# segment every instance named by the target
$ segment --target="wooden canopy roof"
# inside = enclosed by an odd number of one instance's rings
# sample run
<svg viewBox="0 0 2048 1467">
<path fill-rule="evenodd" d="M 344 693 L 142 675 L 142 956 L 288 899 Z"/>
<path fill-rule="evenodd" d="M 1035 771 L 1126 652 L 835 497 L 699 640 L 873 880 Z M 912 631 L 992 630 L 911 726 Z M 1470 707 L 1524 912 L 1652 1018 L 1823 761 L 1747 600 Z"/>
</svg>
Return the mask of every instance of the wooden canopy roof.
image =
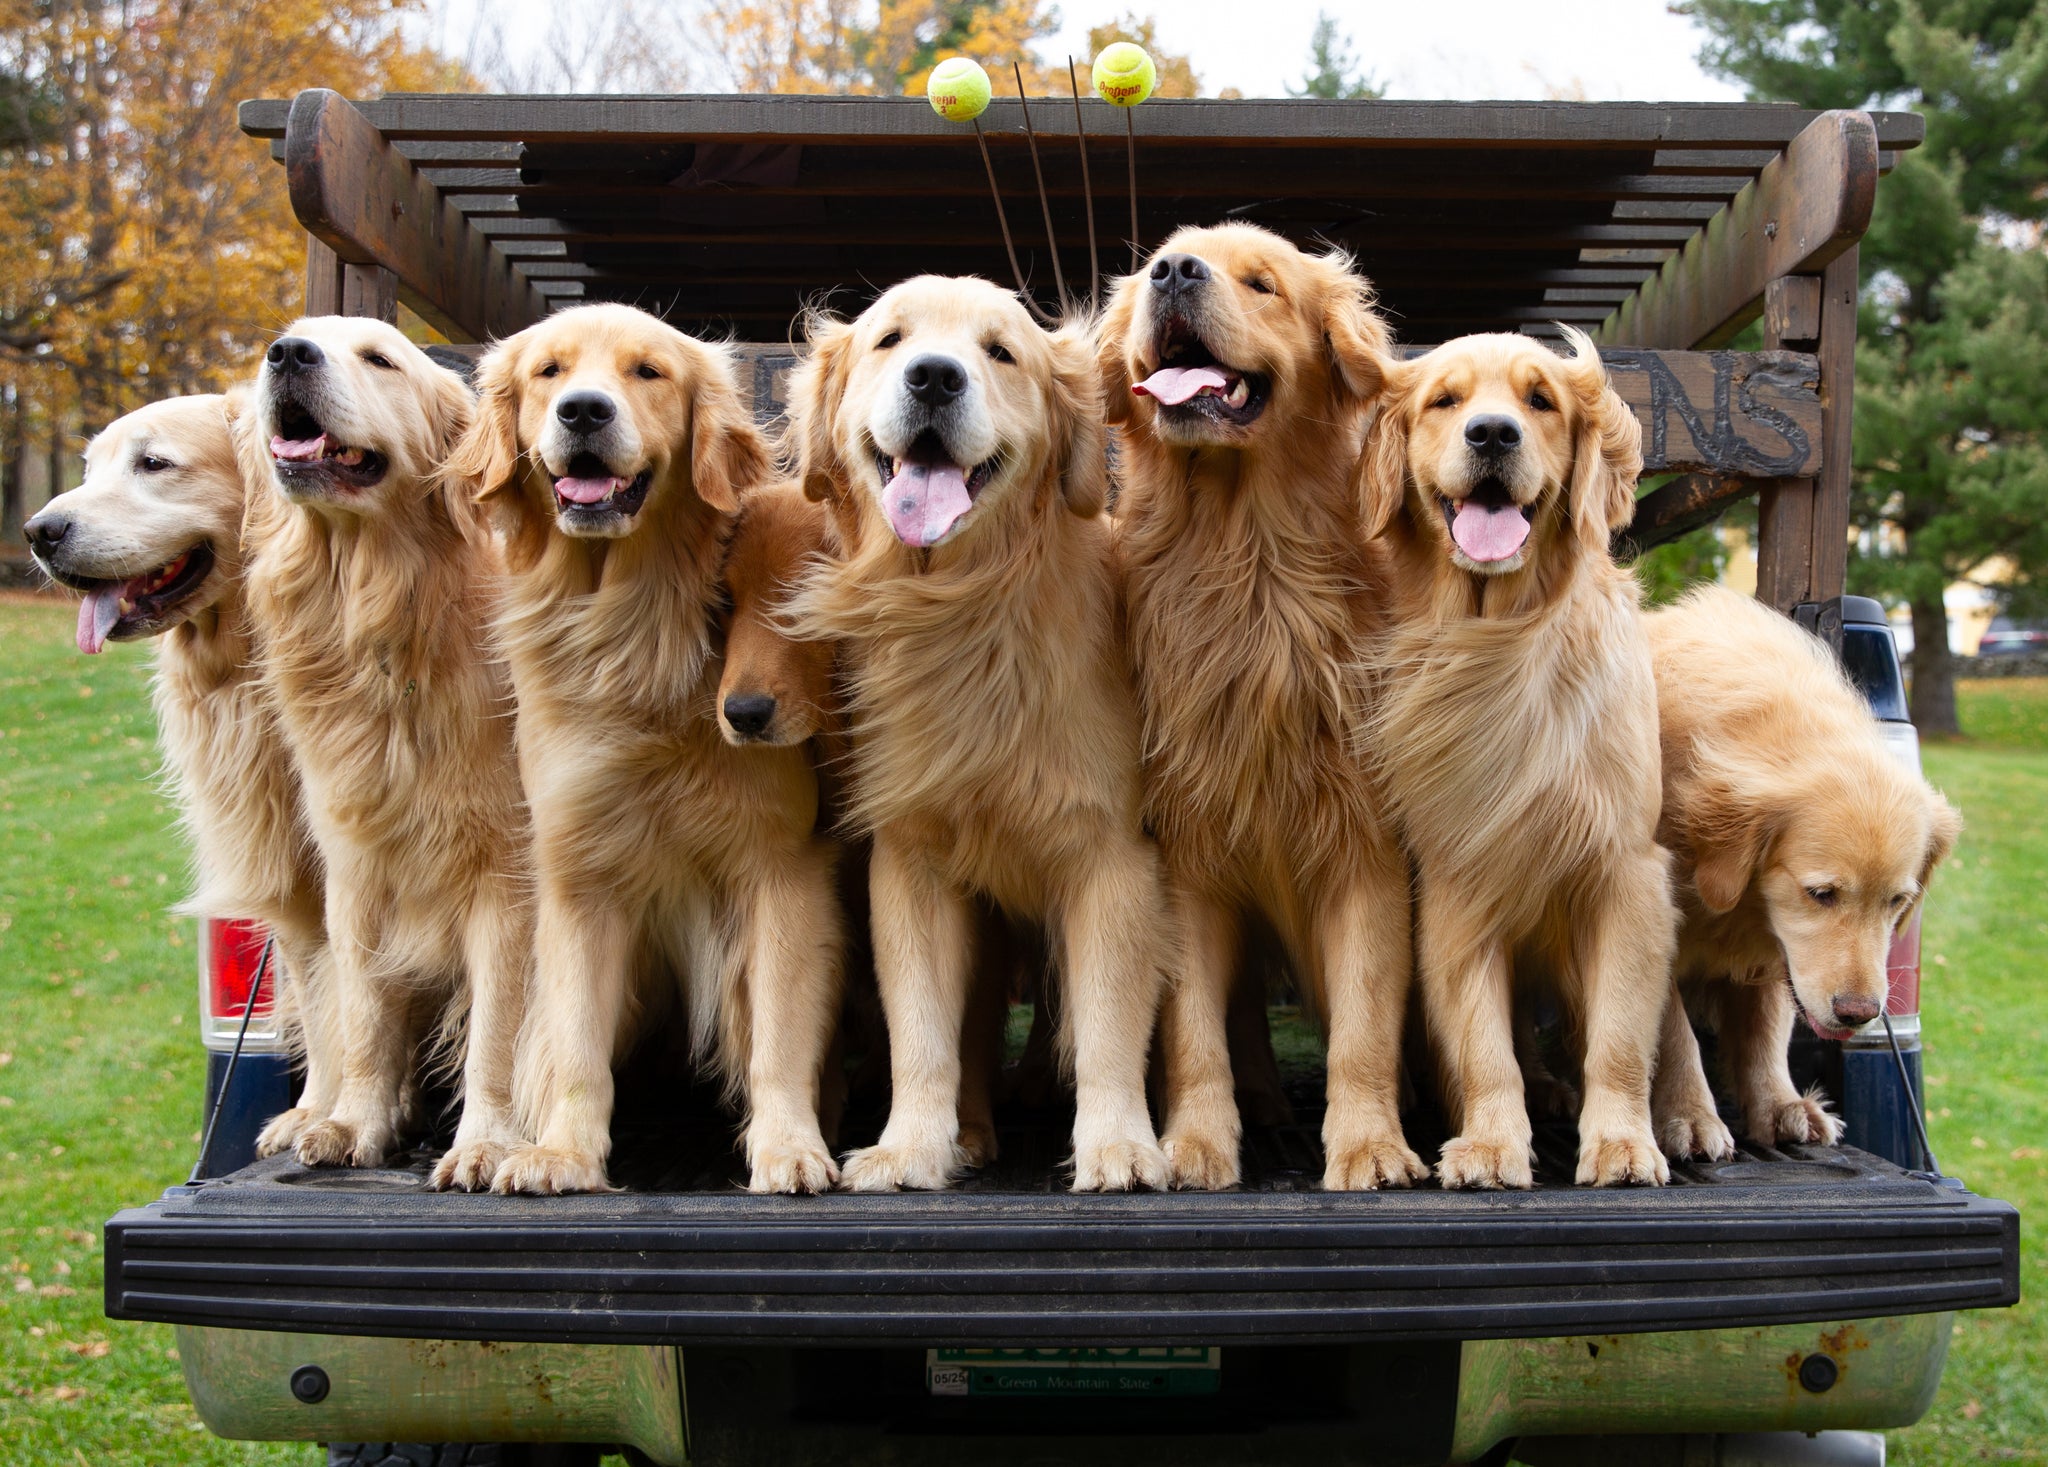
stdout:
<svg viewBox="0 0 2048 1467">
<path fill-rule="evenodd" d="M 890 282 L 923 271 L 1012 278 L 971 128 L 939 119 L 921 99 L 723 95 L 658 97 L 403 95 L 348 106 L 330 93 L 243 103 L 240 124 L 289 166 L 295 206 L 308 228 L 361 240 L 385 221 L 335 218 L 392 192 L 391 214 L 430 209 L 445 247 L 435 270 L 465 302 L 434 299 L 397 260 L 381 260 L 436 316 L 478 335 L 559 303 L 601 298 L 636 303 L 688 331 L 779 342 L 806 301 L 855 312 Z M 1547 330 L 1555 320 L 1592 327 L 1608 319 L 1821 115 L 1770 104 L 1479 103 L 1154 100 L 1135 112 L 1141 244 L 1154 245 L 1177 225 L 1246 219 L 1310 245 L 1326 242 L 1353 250 L 1403 340 L 1428 343 L 1475 330 Z M 1029 287 L 1047 307 L 1056 304 L 1051 263 L 1018 102 L 997 100 L 981 120 Z M 1031 104 L 1061 262 L 1071 289 L 1087 282 L 1089 259 L 1074 105 L 1064 97 Z M 1081 103 L 1104 274 L 1130 268 L 1123 113 L 1091 97 Z M 1924 122 L 1912 113 L 1871 113 L 1880 168 L 1923 139 Z M 494 307 L 463 271 L 489 278 Z M 383 174 L 351 183 L 349 169 Z"/>
</svg>

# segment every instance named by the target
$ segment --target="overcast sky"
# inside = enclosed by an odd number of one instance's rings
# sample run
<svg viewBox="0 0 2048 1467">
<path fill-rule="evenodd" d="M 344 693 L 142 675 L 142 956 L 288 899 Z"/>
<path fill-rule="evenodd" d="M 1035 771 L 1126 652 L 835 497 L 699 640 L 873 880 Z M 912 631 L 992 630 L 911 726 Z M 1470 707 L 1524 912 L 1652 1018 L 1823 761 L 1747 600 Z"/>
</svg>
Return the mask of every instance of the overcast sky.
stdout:
<svg viewBox="0 0 2048 1467">
<path fill-rule="evenodd" d="M 1343 4 L 1335 0 L 1061 0 L 1062 28 L 1040 47 L 1049 61 L 1071 53 L 1085 63 L 1086 31 L 1110 15 L 1131 12 L 1157 16 L 1160 46 L 1190 55 L 1207 95 L 1234 86 L 1248 96 L 1279 96 L 1305 72 L 1310 36 L 1319 10 L 1329 10 L 1350 36 L 1357 59 L 1398 98 L 1505 99 L 1583 96 L 1590 100 L 1739 100 L 1739 91 L 1702 73 L 1693 60 L 1699 35 L 1689 21 L 1668 12 L 1665 0 L 1435 0 Z M 435 0 L 426 38 L 462 56 L 480 8 L 489 15 L 511 61 L 590 15 L 593 0 Z M 654 8 L 682 7 L 678 0 L 651 0 Z"/>
</svg>

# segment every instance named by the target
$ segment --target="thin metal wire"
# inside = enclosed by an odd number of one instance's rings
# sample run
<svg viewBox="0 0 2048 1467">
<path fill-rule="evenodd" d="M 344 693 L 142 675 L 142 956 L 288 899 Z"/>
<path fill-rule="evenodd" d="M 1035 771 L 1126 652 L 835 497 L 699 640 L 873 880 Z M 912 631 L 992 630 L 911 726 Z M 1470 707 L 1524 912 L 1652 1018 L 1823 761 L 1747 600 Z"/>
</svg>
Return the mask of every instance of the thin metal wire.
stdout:
<svg viewBox="0 0 2048 1467">
<path fill-rule="evenodd" d="M 1058 245 L 1033 127 L 1031 121 L 1019 63 L 1013 61 L 1013 71 L 1018 89 L 1024 125 L 1034 170 L 1053 268 L 1057 295 L 1063 312 L 1069 307 L 1069 301 L 1059 257 Z"/>
<path fill-rule="evenodd" d="M 1892 1027 L 1888 1012 L 1881 1011 L 1881 1015 L 1894 1060 L 1906 1107 L 1912 1118 L 1921 1151 L 1926 1159 L 1928 1171 L 1936 1176 L 1943 1175 L 1933 1152 L 1918 1098 L 1912 1087 L 1908 1070 L 1904 1063 L 1902 1051 Z"/>
<path fill-rule="evenodd" d="M 1099 309 L 1099 290 L 1101 274 L 1097 249 L 1096 223 L 1093 203 L 1086 132 L 1079 100 L 1077 75 L 1073 58 L 1069 56 L 1067 61 L 1077 129 L 1077 145 L 1079 150 L 1090 261 L 1090 314 Z"/>
<path fill-rule="evenodd" d="M 1046 315 L 1028 292 L 1000 196 L 1000 191 L 978 117 L 972 122 L 991 189 L 992 198 L 1019 296 L 1042 319 L 1047 319 Z"/>
<path fill-rule="evenodd" d="M 234 1046 L 210 1111 L 196 1162 L 188 1178 L 187 1185 L 193 1185 L 202 1180 L 210 1154 L 218 1121 L 245 1043 L 247 1033 L 270 962 L 274 945 L 274 934 L 266 938 L 244 1007 L 244 1013 Z"/>
</svg>

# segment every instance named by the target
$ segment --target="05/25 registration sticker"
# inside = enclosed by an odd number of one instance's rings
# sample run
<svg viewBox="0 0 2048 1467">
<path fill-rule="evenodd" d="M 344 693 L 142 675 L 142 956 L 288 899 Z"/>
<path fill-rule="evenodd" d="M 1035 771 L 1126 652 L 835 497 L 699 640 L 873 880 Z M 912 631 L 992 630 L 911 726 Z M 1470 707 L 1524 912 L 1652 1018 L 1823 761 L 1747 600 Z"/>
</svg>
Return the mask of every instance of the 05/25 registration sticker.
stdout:
<svg viewBox="0 0 2048 1467">
<path fill-rule="evenodd" d="M 1076 1396 L 1109 1397 L 1214 1395 L 1220 1386 L 1220 1347 L 1155 1346 L 1145 1347 L 928 1349 L 926 1361 L 928 1390 L 933 1396 Z"/>
</svg>

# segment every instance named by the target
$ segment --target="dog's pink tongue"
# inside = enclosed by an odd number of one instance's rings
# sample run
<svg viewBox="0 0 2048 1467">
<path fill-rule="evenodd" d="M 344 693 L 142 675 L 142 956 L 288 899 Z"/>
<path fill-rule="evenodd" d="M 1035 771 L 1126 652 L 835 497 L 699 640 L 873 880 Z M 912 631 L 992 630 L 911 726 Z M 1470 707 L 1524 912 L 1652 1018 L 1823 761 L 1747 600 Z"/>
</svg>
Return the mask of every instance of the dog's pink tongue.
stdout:
<svg viewBox="0 0 2048 1467">
<path fill-rule="evenodd" d="M 1451 527 L 1454 540 L 1469 558 L 1478 563 L 1492 563 L 1510 558 L 1521 548 L 1530 530 L 1529 521 L 1514 507 L 1492 508 L 1467 500 L 1459 506 Z"/>
<path fill-rule="evenodd" d="M 555 481 L 556 492 L 563 498 L 575 503 L 588 505 L 602 501 L 614 491 L 626 487 L 631 480 L 623 477 L 583 478 L 565 477 Z"/>
<path fill-rule="evenodd" d="M 317 460 L 324 454 L 327 444 L 325 433 L 312 439 L 302 440 L 289 440 L 280 435 L 273 435 L 270 446 L 274 460 L 301 461 Z"/>
<path fill-rule="evenodd" d="M 1150 396 L 1167 405 L 1178 405 L 1192 398 L 1205 386 L 1222 391 L 1228 384 L 1224 374 L 1213 367 L 1202 366 L 1189 368 L 1163 368 L 1132 388 L 1134 395 Z"/>
<path fill-rule="evenodd" d="M 888 519 L 901 542 L 913 547 L 928 547 L 939 541 L 972 506 L 963 470 L 951 464 L 931 465 L 904 463 L 886 487 Z"/>
<path fill-rule="evenodd" d="M 86 594 L 80 605 L 76 631 L 76 640 L 79 651 L 87 655 L 98 654 L 104 646 L 107 636 L 119 619 L 118 602 L 127 587 L 118 587 L 93 591 Z"/>
</svg>

